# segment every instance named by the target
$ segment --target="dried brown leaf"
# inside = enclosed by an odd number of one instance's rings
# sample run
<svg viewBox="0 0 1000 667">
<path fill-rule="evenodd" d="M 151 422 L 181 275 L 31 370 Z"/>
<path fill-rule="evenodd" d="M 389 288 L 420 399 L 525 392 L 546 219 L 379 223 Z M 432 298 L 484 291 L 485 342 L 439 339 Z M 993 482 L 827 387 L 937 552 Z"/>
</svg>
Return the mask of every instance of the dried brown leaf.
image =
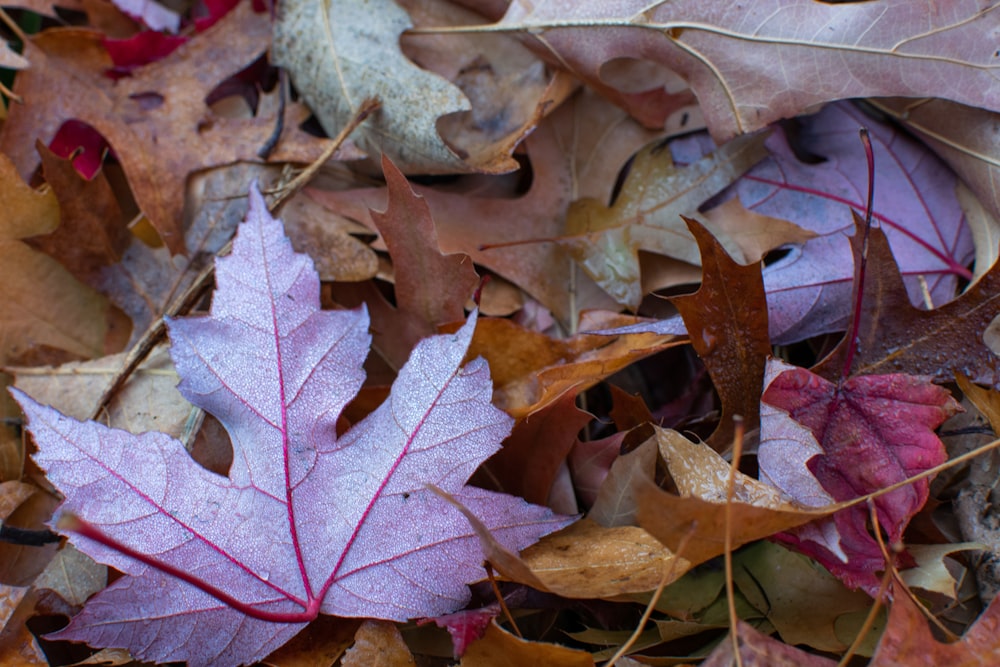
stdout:
<svg viewBox="0 0 1000 667">
<path fill-rule="evenodd" d="M 590 277 L 620 303 L 636 310 L 641 299 L 638 251 L 643 250 L 670 256 L 691 264 L 699 264 L 697 247 L 681 216 L 696 216 L 700 205 L 730 184 L 766 156 L 764 145 L 765 136 L 756 135 L 736 138 L 694 164 L 679 169 L 674 165 L 669 149 L 660 144 L 647 147 L 635 157 L 621 192 L 610 208 L 601 201 L 589 198 L 575 201 L 567 213 L 566 233 L 558 238 Z M 735 254 L 741 252 L 733 240 L 723 238 L 723 243 Z"/>
<path fill-rule="evenodd" d="M 532 664 L 550 667 L 594 667 L 594 662 L 589 653 L 553 644 L 528 641 L 517 637 L 502 629 L 493 622 L 488 627 L 484 636 L 470 645 L 460 663 L 460 667 L 521 667 Z"/>
<path fill-rule="evenodd" d="M 26 360 L 46 347 L 56 348 L 84 358 L 98 356 L 102 353 L 108 328 L 108 303 L 101 295 L 79 282 L 57 262 L 44 254 L 31 248 L 19 239 L 52 232 L 59 225 L 59 204 L 51 190 L 36 191 L 21 181 L 10 159 L 0 154 L 0 209 L 0 254 L 4 259 L 0 269 L 0 281 L 4 286 L 4 305 L 0 312 L 0 364 L 18 360 Z"/>
<path fill-rule="evenodd" d="M 768 329 L 768 314 L 760 260 L 746 267 L 734 261 L 712 233 L 693 220 L 687 219 L 688 227 L 698 243 L 703 271 L 702 283 L 697 293 L 671 299 L 683 318 L 693 347 L 707 367 L 722 402 L 722 421 L 707 441 L 715 450 L 723 451 L 731 447 L 734 430 L 733 417 L 742 417 L 747 433 L 759 428 L 759 406 L 766 360 L 771 351 Z"/>
<path fill-rule="evenodd" d="M 340 664 L 344 667 L 410 667 L 416 664 L 413 656 L 403 640 L 399 630 L 392 622 L 367 620 L 363 622 L 356 632 L 354 645 L 344 655 Z"/>
</svg>

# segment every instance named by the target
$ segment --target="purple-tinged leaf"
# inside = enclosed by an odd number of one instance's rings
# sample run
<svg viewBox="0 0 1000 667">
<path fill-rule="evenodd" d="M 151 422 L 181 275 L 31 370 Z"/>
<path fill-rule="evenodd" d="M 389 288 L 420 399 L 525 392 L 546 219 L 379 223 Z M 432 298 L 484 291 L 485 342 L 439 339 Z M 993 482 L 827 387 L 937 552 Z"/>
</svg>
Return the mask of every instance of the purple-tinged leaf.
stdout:
<svg viewBox="0 0 1000 667">
<path fill-rule="evenodd" d="M 866 156 L 857 137 L 860 125 L 869 127 L 876 160 L 874 218 L 887 235 L 913 303 L 922 304 L 920 278 L 924 278 L 935 307 L 956 297 L 957 278 L 971 276 L 966 267 L 974 257 L 971 236 L 955 192 L 956 176 L 928 149 L 889 126 L 867 116 L 847 102 L 839 102 L 804 120 L 797 146 L 823 160 L 810 164 L 796 157 L 782 128 L 776 127 L 766 145 L 772 154 L 744 175 L 732 188 L 746 208 L 764 215 L 785 219 L 819 235 L 803 244 L 789 247 L 785 256 L 764 266 L 763 273 L 772 343 L 785 344 L 845 328 L 851 305 L 853 258 L 849 237 L 854 231 L 851 208 L 863 214 L 867 190 Z M 708 136 L 699 135 L 670 143 L 676 161 L 681 164 L 693 162 L 714 148 Z M 656 322 L 642 323 L 599 333 L 618 334 L 645 332 L 680 335 L 686 331 L 679 316 Z"/>
<path fill-rule="evenodd" d="M 481 358 L 461 366 L 475 327 L 475 313 L 457 333 L 420 341 L 383 405 L 338 439 L 336 418 L 364 381 L 362 366 L 370 340 L 365 310 L 320 312 L 318 278 L 308 258 L 294 253 L 257 192 L 251 193 L 251 209 L 229 257 L 219 260 L 211 315 L 170 321 L 172 351 L 185 398 L 215 415 L 226 427 L 233 442 L 234 460 L 228 478 L 200 468 L 177 441 L 160 433 L 135 434 L 72 420 L 16 391 L 39 447 L 35 459 L 66 498 L 63 509 L 86 522 L 70 538 L 83 551 L 127 575 L 93 598 L 56 638 L 126 648 L 144 660 L 237 665 L 256 661 L 281 645 L 319 613 L 400 620 L 448 613 L 464 605 L 469 595 L 465 583 L 481 578 L 483 556 L 476 533 L 458 511 L 425 488 L 430 483 L 448 492 L 478 516 L 504 546 L 518 550 L 572 521 L 521 499 L 464 486 L 477 466 L 498 449 L 513 420 L 490 404 L 492 386 L 487 365 Z"/>
<path fill-rule="evenodd" d="M 933 431 L 948 417 L 962 409 L 946 390 L 921 377 L 901 374 L 858 376 L 836 385 L 802 368 L 789 368 L 773 377 L 762 395 L 761 442 L 758 453 L 762 479 L 774 484 L 795 501 L 812 506 L 854 499 L 902 481 L 946 461 L 944 445 Z M 867 528 L 868 508 L 859 504 L 806 526 L 778 535 L 778 539 L 819 561 L 846 584 L 874 595 L 880 582 L 876 573 L 885 569 L 884 555 Z M 929 481 L 925 478 L 881 496 L 874 501 L 880 525 L 891 543 L 898 542 L 911 518 L 923 507 L 928 495 Z"/>
</svg>

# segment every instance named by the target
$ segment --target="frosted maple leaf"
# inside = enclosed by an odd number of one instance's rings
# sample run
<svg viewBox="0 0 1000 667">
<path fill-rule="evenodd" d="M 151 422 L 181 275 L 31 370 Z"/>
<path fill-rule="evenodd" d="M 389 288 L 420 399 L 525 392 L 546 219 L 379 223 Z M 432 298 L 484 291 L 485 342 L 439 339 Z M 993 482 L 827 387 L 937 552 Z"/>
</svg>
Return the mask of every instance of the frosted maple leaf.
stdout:
<svg viewBox="0 0 1000 667">
<path fill-rule="evenodd" d="M 34 458 L 65 497 L 61 510 L 81 519 L 68 539 L 96 560 L 126 575 L 92 598 L 68 626 L 50 637 L 124 649 L 144 660 L 237 665 L 259 660 L 289 640 L 318 614 L 399 620 L 444 614 L 463 607 L 470 596 L 466 584 L 482 577 L 484 557 L 476 534 L 461 513 L 427 487 L 438 486 L 472 511 L 508 549 L 521 549 L 573 520 L 517 498 L 464 485 L 476 467 L 499 448 L 513 421 L 491 405 L 492 382 L 484 359 L 462 365 L 476 322 L 475 312 L 455 334 L 430 337 L 417 345 L 383 405 L 338 438 L 337 418 L 364 381 L 363 361 L 371 344 L 366 310 L 320 311 L 319 280 L 308 256 L 294 253 L 278 221 L 271 218 L 259 193 L 253 191 L 247 220 L 241 226 L 230 256 L 217 261 L 217 286 L 210 315 L 168 321 L 172 354 L 185 398 L 219 418 L 231 437 L 234 459 L 228 476 L 219 476 L 194 462 L 179 441 L 156 431 L 139 435 L 71 419 L 15 390 L 39 449 Z"/>
</svg>

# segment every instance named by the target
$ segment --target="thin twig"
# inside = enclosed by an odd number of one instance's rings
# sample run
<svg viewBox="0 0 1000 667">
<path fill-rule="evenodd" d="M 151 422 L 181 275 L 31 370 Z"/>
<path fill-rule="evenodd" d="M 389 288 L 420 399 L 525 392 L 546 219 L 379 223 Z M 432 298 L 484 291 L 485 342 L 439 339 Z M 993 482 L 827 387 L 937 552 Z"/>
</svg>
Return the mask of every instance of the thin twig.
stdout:
<svg viewBox="0 0 1000 667">
<path fill-rule="evenodd" d="M 518 637 L 523 639 L 523 635 L 512 615 L 499 589 L 492 564 L 487 561 L 485 566 L 492 589 L 503 613 L 510 624 L 514 632 Z"/>
<path fill-rule="evenodd" d="M 730 626 L 730 634 L 736 667 L 743 667 L 738 632 L 738 617 L 735 606 L 735 595 L 733 577 L 732 546 L 732 507 L 736 475 L 741 457 L 744 437 L 744 425 L 742 417 L 734 414 L 733 419 L 734 433 L 732 459 L 727 480 L 726 495 L 726 501 L 724 509 L 724 555 L 725 583 Z"/>
</svg>

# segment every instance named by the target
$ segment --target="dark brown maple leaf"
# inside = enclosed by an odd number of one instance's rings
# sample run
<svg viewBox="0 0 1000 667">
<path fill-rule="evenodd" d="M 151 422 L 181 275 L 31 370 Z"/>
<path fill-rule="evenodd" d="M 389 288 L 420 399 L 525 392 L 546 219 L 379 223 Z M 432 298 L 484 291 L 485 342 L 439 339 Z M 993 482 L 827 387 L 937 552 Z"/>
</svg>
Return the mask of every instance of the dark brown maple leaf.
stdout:
<svg viewBox="0 0 1000 667">
<path fill-rule="evenodd" d="M 859 375 L 898 372 L 926 375 L 940 382 L 951 382 L 956 372 L 993 385 L 999 381 L 1000 358 L 984 341 L 984 334 L 1000 312 L 1000 263 L 995 265 L 964 293 L 954 300 L 932 310 L 921 310 L 911 304 L 887 240 L 881 229 L 872 227 L 869 240 L 867 268 L 852 373 Z M 851 346 L 845 338 L 834 351 L 812 370 L 830 380 L 842 372 L 845 354 Z M 860 233 L 852 237 L 856 255 L 860 253 Z M 856 218 L 856 225 L 860 229 L 860 220 Z"/>
</svg>

